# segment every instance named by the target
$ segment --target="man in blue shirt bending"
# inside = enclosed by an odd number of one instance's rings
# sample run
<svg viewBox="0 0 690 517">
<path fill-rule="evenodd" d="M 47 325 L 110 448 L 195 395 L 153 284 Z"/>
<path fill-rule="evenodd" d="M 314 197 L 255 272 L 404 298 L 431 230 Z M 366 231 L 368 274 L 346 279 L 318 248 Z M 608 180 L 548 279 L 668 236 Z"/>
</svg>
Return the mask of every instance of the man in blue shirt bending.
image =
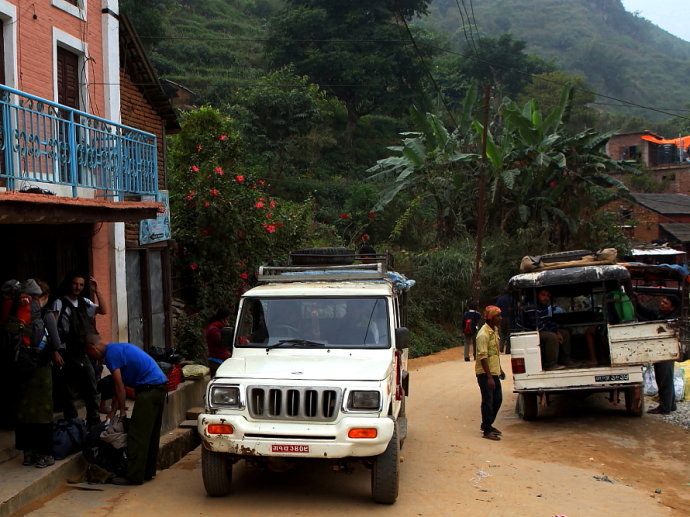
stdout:
<svg viewBox="0 0 690 517">
<path fill-rule="evenodd" d="M 152 357 L 134 345 L 127 343 L 107 343 L 97 334 L 87 334 L 86 339 L 86 352 L 92 359 L 103 360 L 112 375 L 115 392 L 109 418 L 119 411 L 122 417 L 126 416 L 125 393 L 125 386 L 134 388 L 137 396 L 128 428 L 127 443 L 127 454 L 128 462 L 127 477 L 115 477 L 111 482 L 120 485 L 140 484 L 155 477 L 163 412 L 166 395 L 167 378 Z"/>
</svg>

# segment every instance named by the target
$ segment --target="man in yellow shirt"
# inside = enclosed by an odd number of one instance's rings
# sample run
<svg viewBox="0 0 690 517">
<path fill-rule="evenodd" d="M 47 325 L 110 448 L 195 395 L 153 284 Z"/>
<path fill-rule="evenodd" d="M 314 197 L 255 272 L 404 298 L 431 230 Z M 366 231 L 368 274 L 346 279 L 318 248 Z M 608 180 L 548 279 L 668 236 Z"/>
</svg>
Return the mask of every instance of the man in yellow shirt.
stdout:
<svg viewBox="0 0 690 517">
<path fill-rule="evenodd" d="M 500 440 L 501 431 L 493 426 L 502 402 L 501 380 L 506 378 L 500 364 L 499 351 L 500 340 L 499 335 L 500 323 L 502 318 L 501 309 L 496 306 L 490 305 L 485 308 L 484 315 L 485 323 L 476 335 L 476 356 L 475 371 L 481 394 L 481 412 L 482 418 L 481 429 L 483 433 L 483 438 L 493 440 Z"/>
</svg>

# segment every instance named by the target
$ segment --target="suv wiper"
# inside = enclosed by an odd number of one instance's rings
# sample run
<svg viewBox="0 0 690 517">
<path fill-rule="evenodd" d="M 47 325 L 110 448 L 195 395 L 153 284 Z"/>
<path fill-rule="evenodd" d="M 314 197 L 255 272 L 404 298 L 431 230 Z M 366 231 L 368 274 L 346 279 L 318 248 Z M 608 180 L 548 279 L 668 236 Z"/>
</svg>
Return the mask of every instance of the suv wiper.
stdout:
<svg viewBox="0 0 690 517">
<path fill-rule="evenodd" d="M 266 347 L 267 351 L 274 348 L 281 347 L 285 345 L 289 345 L 290 347 L 299 348 L 320 347 L 324 347 L 327 345 L 324 343 L 309 340 L 299 339 L 284 339 Z"/>
</svg>

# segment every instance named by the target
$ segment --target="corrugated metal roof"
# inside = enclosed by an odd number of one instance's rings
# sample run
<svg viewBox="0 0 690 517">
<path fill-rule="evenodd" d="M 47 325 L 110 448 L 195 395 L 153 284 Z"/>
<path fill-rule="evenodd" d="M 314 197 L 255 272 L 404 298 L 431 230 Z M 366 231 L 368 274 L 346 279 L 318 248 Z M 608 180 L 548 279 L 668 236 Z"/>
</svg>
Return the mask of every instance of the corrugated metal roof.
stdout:
<svg viewBox="0 0 690 517">
<path fill-rule="evenodd" d="M 633 196 L 637 203 L 657 213 L 667 215 L 690 215 L 690 196 L 683 194 L 648 194 L 634 193 Z"/>
</svg>

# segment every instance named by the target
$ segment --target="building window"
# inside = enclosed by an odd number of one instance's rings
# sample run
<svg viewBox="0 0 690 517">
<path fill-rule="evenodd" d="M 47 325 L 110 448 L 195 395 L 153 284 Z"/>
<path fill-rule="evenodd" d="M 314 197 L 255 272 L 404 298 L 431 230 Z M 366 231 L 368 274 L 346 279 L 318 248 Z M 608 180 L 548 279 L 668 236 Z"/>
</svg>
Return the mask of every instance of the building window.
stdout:
<svg viewBox="0 0 690 517">
<path fill-rule="evenodd" d="M 85 0 L 51 0 L 51 5 L 72 15 L 82 20 L 86 21 L 86 15 Z"/>
</svg>

